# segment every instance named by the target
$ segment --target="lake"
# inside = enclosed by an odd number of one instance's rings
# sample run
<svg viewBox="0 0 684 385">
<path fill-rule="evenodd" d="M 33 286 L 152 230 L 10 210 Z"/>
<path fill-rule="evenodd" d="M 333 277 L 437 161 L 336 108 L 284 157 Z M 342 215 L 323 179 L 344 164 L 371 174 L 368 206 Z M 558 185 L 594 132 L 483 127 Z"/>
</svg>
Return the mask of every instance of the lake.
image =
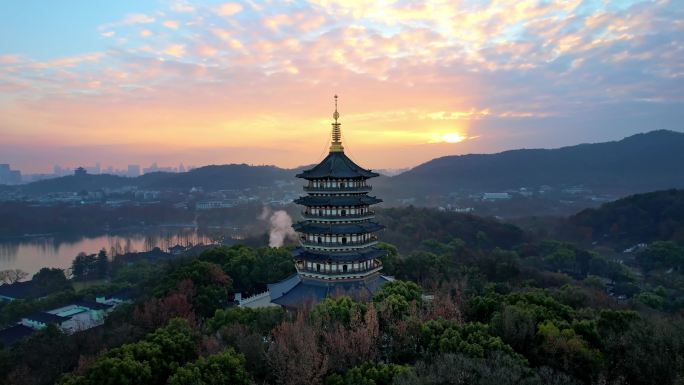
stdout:
<svg viewBox="0 0 684 385">
<path fill-rule="evenodd" d="M 170 247 L 179 244 L 185 246 L 201 243 L 208 244 L 218 240 L 216 233 L 209 234 L 201 233 L 194 228 L 155 228 L 142 231 L 120 232 L 95 236 L 66 235 L 16 238 L 0 240 L 0 270 L 13 269 L 20 269 L 32 275 L 44 267 L 69 268 L 76 255 L 81 252 L 89 254 L 95 253 L 104 248 L 111 257 L 112 253 L 121 254 L 126 252 L 145 251 L 158 247 L 165 251 Z"/>
</svg>

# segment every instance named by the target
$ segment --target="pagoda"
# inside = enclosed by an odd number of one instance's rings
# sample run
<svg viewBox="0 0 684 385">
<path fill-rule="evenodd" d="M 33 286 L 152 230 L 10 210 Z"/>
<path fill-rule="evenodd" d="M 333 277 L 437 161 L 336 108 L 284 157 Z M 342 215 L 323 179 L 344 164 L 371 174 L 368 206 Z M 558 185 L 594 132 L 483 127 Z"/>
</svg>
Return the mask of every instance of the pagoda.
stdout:
<svg viewBox="0 0 684 385">
<path fill-rule="evenodd" d="M 348 295 L 358 299 L 369 298 L 385 282 L 392 279 L 381 275 L 382 264 L 380 259 L 385 251 L 377 247 L 378 239 L 376 233 L 384 227 L 375 222 L 372 206 L 382 200 L 367 194 L 373 189 L 366 181 L 379 175 L 354 163 L 345 153 L 342 143 L 340 115 L 337 109 L 337 95 L 335 95 L 335 110 L 333 114 L 332 137 L 329 154 L 316 166 L 300 173 L 296 176 L 307 181 L 304 190 L 307 194 L 294 202 L 304 207 L 302 214 L 303 220 L 292 225 L 299 235 L 300 246 L 292 252 L 297 273 L 288 279 L 269 286 L 269 303 L 295 308 L 307 303 L 316 303 L 329 296 L 336 295 Z"/>
</svg>

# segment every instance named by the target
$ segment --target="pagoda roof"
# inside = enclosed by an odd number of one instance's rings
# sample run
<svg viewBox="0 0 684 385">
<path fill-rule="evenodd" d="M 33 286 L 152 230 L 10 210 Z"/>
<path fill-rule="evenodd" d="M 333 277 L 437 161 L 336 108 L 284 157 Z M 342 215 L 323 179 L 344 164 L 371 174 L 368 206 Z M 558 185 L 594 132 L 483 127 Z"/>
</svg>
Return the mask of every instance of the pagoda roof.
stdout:
<svg viewBox="0 0 684 385">
<path fill-rule="evenodd" d="M 326 298 L 338 295 L 347 295 L 357 300 L 364 299 L 370 299 L 380 288 L 385 283 L 393 279 L 379 274 L 375 274 L 365 279 L 359 280 L 340 282 L 324 282 L 303 277 L 296 275 L 290 277 L 278 283 L 268 285 L 271 298 L 271 302 L 292 309 L 297 308 L 308 303 L 316 303 L 320 302 Z"/>
<path fill-rule="evenodd" d="M 379 174 L 363 168 L 359 166 L 355 163 L 342 152 L 330 152 L 326 158 L 317 165 L 311 169 L 305 170 L 296 176 L 300 178 L 308 179 L 339 178 L 370 178 L 379 176 Z"/>
<path fill-rule="evenodd" d="M 382 202 L 382 200 L 373 196 L 361 195 L 339 196 L 313 196 L 309 195 L 296 199 L 294 202 L 298 204 L 310 206 L 347 206 L 370 205 Z"/>
<path fill-rule="evenodd" d="M 348 262 L 353 261 L 360 262 L 369 260 L 383 256 L 386 252 L 384 250 L 374 247 L 350 252 L 339 252 L 329 253 L 313 251 L 303 248 L 298 248 L 292 251 L 293 257 L 300 258 L 310 261 L 318 261 L 325 262 L 329 261 L 340 262 Z"/>
<path fill-rule="evenodd" d="M 347 223 L 340 224 L 330 223 L 314 223 L 305 221 L 303 222 L 299 222 L 293 225 L 293 228 L 297 231 L 306 233 L 325 234 L 356 234 L 373 232 L 378 231 L 385 227 L 375 222 Z"/>
</svg>

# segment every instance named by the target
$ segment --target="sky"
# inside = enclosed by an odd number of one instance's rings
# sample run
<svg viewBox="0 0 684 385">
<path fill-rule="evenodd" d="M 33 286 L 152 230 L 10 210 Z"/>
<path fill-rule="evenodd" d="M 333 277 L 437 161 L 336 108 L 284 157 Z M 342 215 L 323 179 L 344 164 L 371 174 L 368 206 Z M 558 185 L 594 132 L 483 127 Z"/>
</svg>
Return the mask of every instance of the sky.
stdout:
<svg viewBox="0 0 684 385">
<path fill-rule="evenodd" d="M 26 172 L 48 172 L 54 164 L 68 166 L 100 164 L 123 168 L 126 164 L 195 165 L 233 163 L 268 164 L 290 167 L 318 162 L 328 151 L 334 94 L 338 94 L 345 152 L 362 165 L 373 169 L 410 167 L 443 155 L 496 152 L 516 148 L 546 148 L 612 140 L 657 129 L 684 131 L 684 1 L 536 1 L 514 0 L 382 1 L 334 0 L 243 2 L 162 0 L 72 1 L 6 0 L 0 4 L 0 161 Z"/>
</svg>

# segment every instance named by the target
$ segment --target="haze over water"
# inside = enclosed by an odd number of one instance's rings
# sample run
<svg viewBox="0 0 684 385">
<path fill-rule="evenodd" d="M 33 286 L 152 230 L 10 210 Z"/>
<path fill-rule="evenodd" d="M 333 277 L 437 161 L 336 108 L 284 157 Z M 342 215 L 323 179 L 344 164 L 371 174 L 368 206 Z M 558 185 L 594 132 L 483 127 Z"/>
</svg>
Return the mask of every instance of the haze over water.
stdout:
<svg viewBox="0 0 684 385">
<path fill-rule="evenodd" d="M 63 269 L 69 268 L 74 258 L 81 252 L 89 254 L 96 253 L 103 248 L 110 254 L 113 247 L 121 252 L 148 251 L 158 247 L 165 251 L 170 247 L 178 244 L 186 246 L 201 243 L 207 244 L 213 242 L 210 237 L 199 233 L 193 229 L 157 229 L 147 231 L 142 233 L 136 232 L 102 235 L 91 237 L 86 236 L 60 237 L 21 238 L 0 240 L 0 270 L 13 269 L 20 269 L 32 275 L 44 267 L 55 267 Z"/>
</svg>

